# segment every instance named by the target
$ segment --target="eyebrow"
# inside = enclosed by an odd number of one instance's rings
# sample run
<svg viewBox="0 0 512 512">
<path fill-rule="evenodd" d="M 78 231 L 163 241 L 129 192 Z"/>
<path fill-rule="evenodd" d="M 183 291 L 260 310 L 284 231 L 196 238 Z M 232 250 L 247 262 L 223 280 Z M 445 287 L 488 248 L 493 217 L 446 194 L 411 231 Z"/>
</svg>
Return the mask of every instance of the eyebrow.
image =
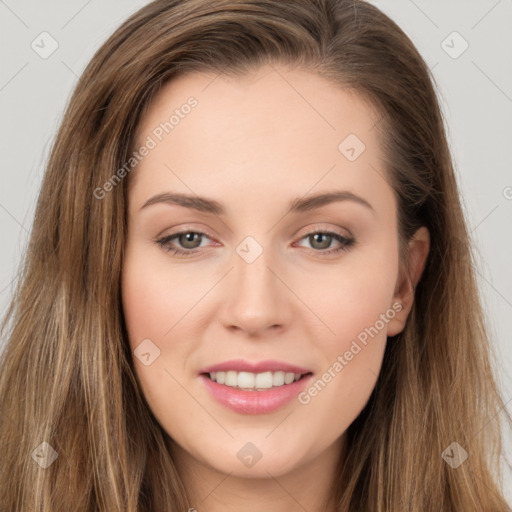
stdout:
<svg viewBox="0 0 512 512">
<path fill-rule="evenodd" d="M 324 193 L 320 193 L 312 196 L 296 198 L 289 203 L 289 212 L 293 213 L 297 213 L 314 210 L 335 202 L 346 201 L 351 201 L 366 207 L 375 214 L 375 210 L 371 204 L 363 198 L 349 191 L 342 190 Z M 210 213 L 217 215 L 224 215 L 225 211 L 221 203 L 212 199 L 187 194 L 166 192 L 153 196 L 142 205 L 141 210 L 155 204 L 173 204 L 203 212 Z"/>
</svg>

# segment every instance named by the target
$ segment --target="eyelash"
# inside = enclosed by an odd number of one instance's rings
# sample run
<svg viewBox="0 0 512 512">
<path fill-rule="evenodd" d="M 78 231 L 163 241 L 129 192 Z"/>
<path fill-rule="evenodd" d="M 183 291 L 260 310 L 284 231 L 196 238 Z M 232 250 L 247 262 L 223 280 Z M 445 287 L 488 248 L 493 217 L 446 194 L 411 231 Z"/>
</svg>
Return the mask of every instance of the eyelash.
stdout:
<svg viewBox="0 0 512 512">
<path fill-rule="evenodd" d="M 165 250 L 165 251 L 177 256 L 183 256 L 187 257 L 197 253 L 199 248 L 188 250 L 183 250 L 178 248 L 174 248 L 169 245 L 170 240 L 177 238 L 181 235 L 193 233 L 209 238 L 207 234 L 199 231 L 185 230 L 164 237 L 156 241 L 157 244 Z M 339 248 L 324 251 L 312 249 L 311 250 L 318 254 L 323 256 L 327 255 L 340 253 L 346 251 L 356 243 L 355 239 L 345 237 L 335 232 L 317 230 L 305 234 L 300 240 L 316 234 L 323 234 L 331 236 L 336 240 L 342 244 Z"/>
</svg>

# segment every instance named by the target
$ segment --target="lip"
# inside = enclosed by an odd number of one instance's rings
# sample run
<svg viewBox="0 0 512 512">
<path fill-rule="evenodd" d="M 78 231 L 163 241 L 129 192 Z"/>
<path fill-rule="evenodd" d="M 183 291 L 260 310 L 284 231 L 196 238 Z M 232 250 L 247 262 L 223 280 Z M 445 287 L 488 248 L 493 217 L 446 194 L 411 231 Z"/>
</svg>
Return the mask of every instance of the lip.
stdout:
<svg viewBox="0 0 512 512">
<path fill-rule="evenodd" d="M 200 369 L 199 374 L 203 374 L 218 371 L 228 371 L 230 370 L 240 372 L 242 371 L 254 373 L 262 373 L 268 371 L 276 372 L 277 371 L 283 371 L 286 373 L 294 373 L 301 374 L 312 373 L 312 370 L 304 368 L 281 361 L 273 360 L 266 360 L 254 363 L 241 359 L 234 359 Z"/>
<path fill-rule="evenodd" d="M 203 374 L 199 376 L 209 393 L 217 402 L 238 413 L 255 415 L 270 413 L 279 409 L 297 397 L 311 381 L 313 373 L 304 376 L 300 379 L 290 384 L 277 387 L 262 391 L 245 391 L 238 388 L 230 387 L 223 384 L 219 384 Z M 230 369 L 235 369 L 231 365 Z"/>
</svg>

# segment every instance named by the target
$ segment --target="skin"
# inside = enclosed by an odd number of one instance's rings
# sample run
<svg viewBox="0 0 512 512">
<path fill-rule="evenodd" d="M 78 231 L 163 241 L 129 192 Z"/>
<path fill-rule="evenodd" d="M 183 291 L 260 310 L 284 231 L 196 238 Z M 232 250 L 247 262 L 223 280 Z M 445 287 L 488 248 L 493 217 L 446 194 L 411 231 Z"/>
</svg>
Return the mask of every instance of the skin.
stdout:
<svg viewBox="0 0 512 512">
<path fill-rule="evenodd" d="M 400 273 L 396 205 L 393 191 L 385 178 L 376 125 L 379 116 L 363 99 L 308 72 L 282 66 L 263 66 L 240 79 L 197 72 L 176 78 L 162 88 L 139 126 L 137 143 L 141 146 L 154 129 L 193 95 L 199 104 L 140 162 L 130 176 L 127 241 L 122 283 L 123 304 L 132 352 L 146 338 L 159 348 L 160 355 L 148 367 L 134 356 L 135 371 L 151 411 L 172 440 L 174 456 L 194 508 L 211 512 L 236 510 L 281 512 L 335 510 L 332 502 L 327 503 L 337 463 L 346 448 L 346 430 L 367 403 L 379 374 L 387 338 L 402 331 L 413 302 L 413 288 L 420 278 L 429 249 L 429 230 L 421 227 L 409 245 L 410 275 Z M 317 379 L 345 353 L 360 333 L 370 327 L 398 301 L 403 307 L 307 405 L 295 400 L 275 412 L 259 415 L 239 414 L 214 401 L 197 375 L 202 367 L 237 357 L 256 362 L 265 359 L 283 360 L 312 370 Z M 165 192 L 181 192 L 218 200 L 225 207 L 225 216 L 202 212 L 171 204 L 159 203 L 140 209 L 150 197 Z M 370 202 L 374 211 L 348 199 L 300 213 L 286 213 L 291 199 L 333 190 L 348 190 Z M 175 256 L 161 247 L 155 240 L 184 229 L 207 234 L 201 238 L 174 238 L 169 246 L 195 252 L 193 256 Z M 341 141 L 352 132 L 367 146 L 357 159 L 351 162 L 337 149 Z M 252 236 L 264 251 L 250 264 L 235 251 L 246 236 Z M 324 252 L 343 246 L 339 241 L 306 236 L 315 231 L 338 233 L 357 242 L 343 251 L 322 257 Z M 252 468 L 242 464 L 236 454 L 248 442 L 254 443 L 263 456 Z"/>
</svg>

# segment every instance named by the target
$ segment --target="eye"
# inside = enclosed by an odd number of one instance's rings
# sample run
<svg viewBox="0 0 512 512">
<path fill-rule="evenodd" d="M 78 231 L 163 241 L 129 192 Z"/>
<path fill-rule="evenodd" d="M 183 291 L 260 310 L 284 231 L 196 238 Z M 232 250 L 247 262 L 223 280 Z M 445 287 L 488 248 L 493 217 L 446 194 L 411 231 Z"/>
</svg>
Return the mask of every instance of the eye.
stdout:
<svg viewBox="0 0 512 512">
<path fill-rule="evenodd" d="M 315 251 L 321 255 L 327 255 L 347 250 L 351 246 L 355 244 L 355 238 L 348 238 L 336 232 L 324 231 L 315 231 L 307 234 L 300 239 L 302 240 L 307 239 L 312 246 Z M 337 248 L 326 251 L 331 245 L 332 241 L 336 241 L 341 245 Z"/>
<path fill-rule="evenodd" d="M 159 239 L 157 242 L 164 250 L 173 254 L 186 256 L 192 253 L 195 253 L 204 237 L 209 238 L 205 233 L 193 231 L 183 231 Z M 174 244 L 170 241 L 176 239 L 180 245 L 187 250 L 184 250 L 174 247 Z"/>
<path fill-rule="evenodd" d="M 190 230 L 176 233 L 166 236 L 155 242 L 167 252 L 179 256 L 189 256 L 196 253 L 201 247 L 201 243 L 204 238 L 209 239 L 208 235 L 202 232 L 191 231 Z M 311 244 L 315 252 L 322 256 L 341 252 L 347 250 L 351 246 L 355 244 L 355 239 L 345 237 L 338 233 L 327 231 L 315 231 L 307 234 L 299 240 L 307 239 Z M 339 242 L 339 247 L 326 251 L 331 245 L 333 241 Z M 171 241 L 176 240 L 183 249 L 175 246 L 177 245 Z"/>
</svg>

